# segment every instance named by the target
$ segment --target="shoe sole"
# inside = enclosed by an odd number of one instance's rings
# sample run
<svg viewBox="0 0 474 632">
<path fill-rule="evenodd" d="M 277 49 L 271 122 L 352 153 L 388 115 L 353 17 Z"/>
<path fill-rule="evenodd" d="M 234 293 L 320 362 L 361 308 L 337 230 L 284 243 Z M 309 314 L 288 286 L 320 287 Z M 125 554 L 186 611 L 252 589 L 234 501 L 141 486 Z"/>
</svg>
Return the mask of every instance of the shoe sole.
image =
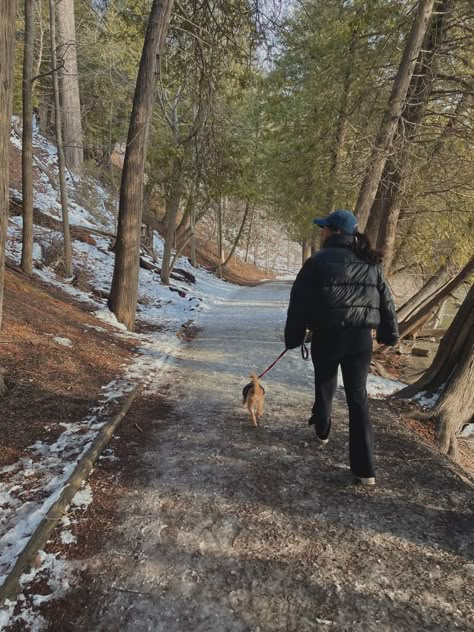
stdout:
<svg viewBox="0 0 474 632">
<path fill-rule="evenodd" d="M 374 487 L 376 483 L 374 477 L 365 478 L 355 477 L 355 483 L 358 484 L 365 486 Z"/>
<path fill-rule="evenodd" d="M 322 439 L 316 435 L 316 440 L 320 445 L 324 445 L 328 444 L 329 440 L 330 439 Z"/>
</svg>

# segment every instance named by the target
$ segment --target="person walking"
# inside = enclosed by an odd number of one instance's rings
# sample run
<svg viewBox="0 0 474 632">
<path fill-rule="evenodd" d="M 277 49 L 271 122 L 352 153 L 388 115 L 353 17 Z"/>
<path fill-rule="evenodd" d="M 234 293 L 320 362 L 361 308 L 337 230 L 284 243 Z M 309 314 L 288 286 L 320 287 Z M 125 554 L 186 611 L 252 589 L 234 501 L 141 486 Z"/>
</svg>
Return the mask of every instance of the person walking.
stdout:
<svg viewBox="0 0 474 632">
<path fill-rule="evenodd" d="M 373 430 L 368 407 L 367 380 L 372 354 L 372 330 L 376 329 L 376 339 L 380 344 L 395 345 L 399 337 L 395 306 L 380 265 L 381 255 L 371 247 L 368 237 L 357 231 L 357 218 L 349 210 L 336 210 L 326 218 L 313 220 L 314 224 L 322 228 L 322 248 L 306 261 L 298 274 L 292 287 L 285 328 L 285 347 L 291 349 L 302 345 L 308 328 L 312 332 L 311 353 L 315 375 L 315 399 L 309 424 L 314 424 L 317 439 L 320 444 L 328 443 L 330 433 L 332 402 L 337 386 L 338 367 L 341 367 L 349 414 L 349 444 L 350 468 L 357 482 L 366 485 L 375 485 L 375 474 L 373 458 L 374 444 Z"/>
</svg>

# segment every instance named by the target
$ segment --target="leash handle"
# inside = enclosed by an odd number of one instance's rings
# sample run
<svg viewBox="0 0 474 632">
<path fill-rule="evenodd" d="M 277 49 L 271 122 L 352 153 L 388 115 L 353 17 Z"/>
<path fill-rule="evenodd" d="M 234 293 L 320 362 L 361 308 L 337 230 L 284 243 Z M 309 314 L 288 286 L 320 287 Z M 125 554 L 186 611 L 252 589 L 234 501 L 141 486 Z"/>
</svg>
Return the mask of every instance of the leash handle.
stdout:
<svg viewBox="0 0 474 632">
<path fill-rule="evenodd" d="M 273 363 L 271 363 L 267 369 L 258 376 L 258 379 L 260 379 L 269 372 L 288 350 L 286 347 L 285 350 L 275 359 Z M 302 357 L 304 360 L 308 360 L 309 356 L 309 351 L 307 347 L 304 342 L 303 342 L 301 346 L 301 353 Z"/>
</svg>

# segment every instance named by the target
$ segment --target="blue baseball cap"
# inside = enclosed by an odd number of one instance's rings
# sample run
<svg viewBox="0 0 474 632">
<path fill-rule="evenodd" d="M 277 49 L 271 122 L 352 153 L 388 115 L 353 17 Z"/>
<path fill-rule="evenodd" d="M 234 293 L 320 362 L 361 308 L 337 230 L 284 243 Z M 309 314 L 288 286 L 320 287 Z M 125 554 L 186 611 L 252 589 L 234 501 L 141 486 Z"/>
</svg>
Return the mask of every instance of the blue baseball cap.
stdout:
<svg viewBox="0 0 474 632">
<path fill-rule="evenodd" d="M 333 212 L 325 218 L 319 218 L 313 219 L 313 224 L 323 227 L 327 227 L 341 231 L 342 233 L 352 235 L 357 231 L 358 221 L 352 211 L 340 209 Z"/>
</svg>

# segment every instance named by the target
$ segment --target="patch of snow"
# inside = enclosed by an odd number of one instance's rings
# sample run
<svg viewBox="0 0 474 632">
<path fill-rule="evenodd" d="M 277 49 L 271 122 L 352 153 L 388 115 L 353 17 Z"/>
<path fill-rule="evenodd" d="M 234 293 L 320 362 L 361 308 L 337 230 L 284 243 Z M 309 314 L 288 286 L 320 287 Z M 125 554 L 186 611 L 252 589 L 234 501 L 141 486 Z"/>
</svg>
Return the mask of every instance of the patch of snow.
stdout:
<svg viewBox="0 0 474 632">
<path fill-rule="evenodd" d="M 107 307 L 106 307 L 99 310 L 95 312 L 96 317 L 114 327 L 123 331 L 125 331 L 128 329 L 123 324 L 118 321 L 114 313 L 110 311 Z"/>
<path fill-rule="evenodd" d="M 90 505 L 93 499 L 93 495 L 92 490 L 89 484 L 86 484 L 83 488 L 76 493 L 72 500 L 71 505 L 75 507 L 86 508 Z"/>
<path fill-rule="evenodd" d="M 26 630 L 30 632 L 39 632 L 47 628 L 47 621 L 38 613 L 37 608 L 42 604 L 62 597 L 70 588 L 73 578 L 73 567 L 68 561 L 59 559 L 56 555 L 39 551 L 38 555 L 40 563 L 39 568 L 31 568 L 29 572 L 23 574 L 20 579 L 20 584 L 23 588 L 28 585 L 32 587 L 33 595 L 27 599 L 24 593 L 19 594 L 16 601 L 6 601 L 4 607 L 0 611 L 0 630 L 4 630 L 8 626 L 18 625 L 19 629 Z M 50 591 L 47 595 L 35 592 L 35 584 L 36 580 L 44 584 L 45 579 Z M 20 607 L 18 615 L 13 614 L 17 603 Z"/>
<path fill-rule="evenodd" d="M 13 614 L 14 609 L 16 605 L 15 601 L 6 600 L 4 606 L 0 610 L 0 631 L 5 629 L 7 625 L 11 622 L 11 618 Z M 0 580 L 2 579 L 0 576 Z"/>
<path fill-rule="evenodd" d="M 40 244 L 34 241 L 33 245 L 33 249 L 32 256 L 33 260 L 37 261 L 41 261 L 43 257 L 43 255 L 42 248 Z"/>
<path fill-rule="evenodd" d="M 367 392 L 370 398 L 382 398 L 391 395 L 405 387 L 407 385 L 399 381 L 389 379 L 374 375 L 369 374 L 367 382 Z M 339 387 L 343 389 L 343 379 L 340 367 L 338 370 L 338 377 L 337 382 Z"/>
<path fill-rule="evenodd" d="M 60 532 L 60 538 L 62 543 L 65 544 L 69 544 L 76 543 L 77 541 L 77 537 L 71 532 L 67 530 Z"/>
<path fill-rule="evenodd" d="M 71 341 L 70 339 L 56 336 L 55 336 L 51 339 L 55 342 L 59 344 L 67 347 L 71 347 L 73 346 Z"/>
<path fill-rule="evenodd" d="M 465 426 L 459 436 L 465 438 L 472 436 L 474 436 L 474 423 L 470 423 Z"/>
<path fill-rule="evenodd" d="M 407 385 L 397 380 L 393 380 L 369 374 L 367 384 L 367 391 L 370 397 L 377 398 L 385 397 L 391 395 L 405 387 Z"/>
<path fill-rule="evenodd" d="M 413 399 L 417 404 L 423 408 L 428 409 L 433 408 L 436 404 L 439 398 L 444 387 L 444 384 L 434 392 L 428 392 L 424 391 L 416 395 Z"/>
</svg>

